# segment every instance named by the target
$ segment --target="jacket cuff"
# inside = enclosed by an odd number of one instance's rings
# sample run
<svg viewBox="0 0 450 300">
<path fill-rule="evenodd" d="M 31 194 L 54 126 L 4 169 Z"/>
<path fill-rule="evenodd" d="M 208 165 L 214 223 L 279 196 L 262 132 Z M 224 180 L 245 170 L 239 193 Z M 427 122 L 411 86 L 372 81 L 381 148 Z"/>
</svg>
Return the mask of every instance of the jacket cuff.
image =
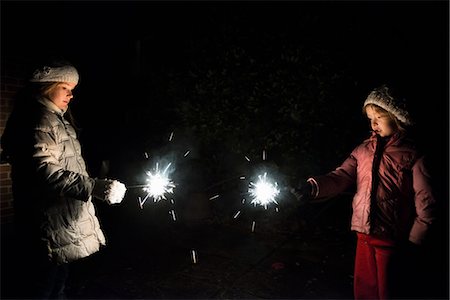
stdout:
<svg viewBox="0 0 450 300">
<path fill-rule="evenodd" d="M 319 186 L 317 182 L 314 178 L 309 178 L 308 177 L 307 182 L 311 184 L 312 188 L 312 192 L 311 195 L 313 199 L 318 197 L 319 193 Z"/>
</svg>

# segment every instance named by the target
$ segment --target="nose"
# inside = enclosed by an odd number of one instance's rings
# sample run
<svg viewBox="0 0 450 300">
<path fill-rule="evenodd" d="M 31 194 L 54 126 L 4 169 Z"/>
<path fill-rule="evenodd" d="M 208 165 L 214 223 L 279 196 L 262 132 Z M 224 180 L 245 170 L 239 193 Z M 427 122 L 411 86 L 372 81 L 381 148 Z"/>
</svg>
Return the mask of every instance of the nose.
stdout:
<svg viewBox="0 0 450 300">
<path fill-rule="evenodd" d="M 71 98 L 69 99 L 73 98 L 73 94 L 72 91 L 69 90 L 67 93 L 67 97 Z"/>
</svg>

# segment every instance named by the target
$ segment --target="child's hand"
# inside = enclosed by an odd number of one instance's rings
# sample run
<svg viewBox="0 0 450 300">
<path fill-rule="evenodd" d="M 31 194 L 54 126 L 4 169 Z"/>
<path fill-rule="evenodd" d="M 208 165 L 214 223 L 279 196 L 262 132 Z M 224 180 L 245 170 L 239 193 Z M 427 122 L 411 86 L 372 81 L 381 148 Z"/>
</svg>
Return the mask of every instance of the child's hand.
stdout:
<svg viewBox="0 0 450 300">
<path fill-rule="evenodd" d="M 301 204 L 306 204 L 311 199 L 312 195 L 312 184 L 306 181 L 301 181 L 297 188 L 291 188 L 290 191 Z"/>
<path fill-rule="evenodd" d="M 104 179 L 96 179 L 92 195 L 95 197 L 105 201 L 109 204 L 115 204 L 120 203 L 123 199 L 125 195 L 126 189 L 125 185 L 120 182 L 116 180 Z"/>
</svg>

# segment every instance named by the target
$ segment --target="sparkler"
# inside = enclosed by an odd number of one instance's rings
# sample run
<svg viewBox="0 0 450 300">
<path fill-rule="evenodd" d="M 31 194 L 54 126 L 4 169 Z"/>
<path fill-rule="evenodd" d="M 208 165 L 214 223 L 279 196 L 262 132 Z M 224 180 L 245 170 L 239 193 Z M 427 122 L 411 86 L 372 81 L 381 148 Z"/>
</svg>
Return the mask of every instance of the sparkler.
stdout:
<svg viewBox="0 0 450 300">
<path fill-rule="evenodd" d="M 248 192 L 253 198 L 251 204 L 264 206 L 267 210 L 267 206 L 271 203 L 279 204 L 277 203 L 276 198 L 281 191 L 277 188 L 278 184 L 276 182 L 272 183 L 267 177 L 266 171 L 262 176 L 258 175 L 259 179 L 257 183 L 250 182 Z"/>
<path fill-rule="evenodd" d="M 150 171 L 145 172 L 148 176 L 147 180 L 148 184 L 144 185 L 143 190 L 148 193 L 145 198 L 140 202 L 141 207 L 146 200 L 150 197 L 154 198 L 154 203 L 162 199 L 166 199 L 166 194 L 173 193 L 173 189 L 175 188 L 175 184 L 173 182 L 168 176 L 167 172 L 172 163 L 169 163 L 162 172 L 159 169 L 159 163 L 157 163 L 153 173 Z"/>
</svg>

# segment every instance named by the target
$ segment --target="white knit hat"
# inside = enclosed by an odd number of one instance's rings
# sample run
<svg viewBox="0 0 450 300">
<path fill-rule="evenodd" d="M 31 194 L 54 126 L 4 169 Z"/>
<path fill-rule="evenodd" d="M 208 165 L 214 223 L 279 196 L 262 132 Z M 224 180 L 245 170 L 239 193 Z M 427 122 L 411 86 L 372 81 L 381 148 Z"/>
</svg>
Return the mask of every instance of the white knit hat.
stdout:
<svg viewBox="0 0 450 300">
<path fill-rule="evenodd" d="M 45 66 L 36 70 L 35 70 L 30 81 L 33 82 L 67 82 L 74 83 L 78 84 L 79 76 L 78 72 L 77 72 L 76 68 L 71 65 L 64 65 L 62 66 L 53 67 Z"/>
<path fill-rule="evenodd" d="M 394 98 L 391 94 L 388 87 L 384 85 L 375 89 L 370 93 L 364 103 L 363 107 L 369 104 L 373 104 L 378 106 L 391 113 L 400 121 L 406 125 L 410 125 L 413 123 L 411 118 L 406 108 L 406 104 L 404 99 Z"/>
</svg>

